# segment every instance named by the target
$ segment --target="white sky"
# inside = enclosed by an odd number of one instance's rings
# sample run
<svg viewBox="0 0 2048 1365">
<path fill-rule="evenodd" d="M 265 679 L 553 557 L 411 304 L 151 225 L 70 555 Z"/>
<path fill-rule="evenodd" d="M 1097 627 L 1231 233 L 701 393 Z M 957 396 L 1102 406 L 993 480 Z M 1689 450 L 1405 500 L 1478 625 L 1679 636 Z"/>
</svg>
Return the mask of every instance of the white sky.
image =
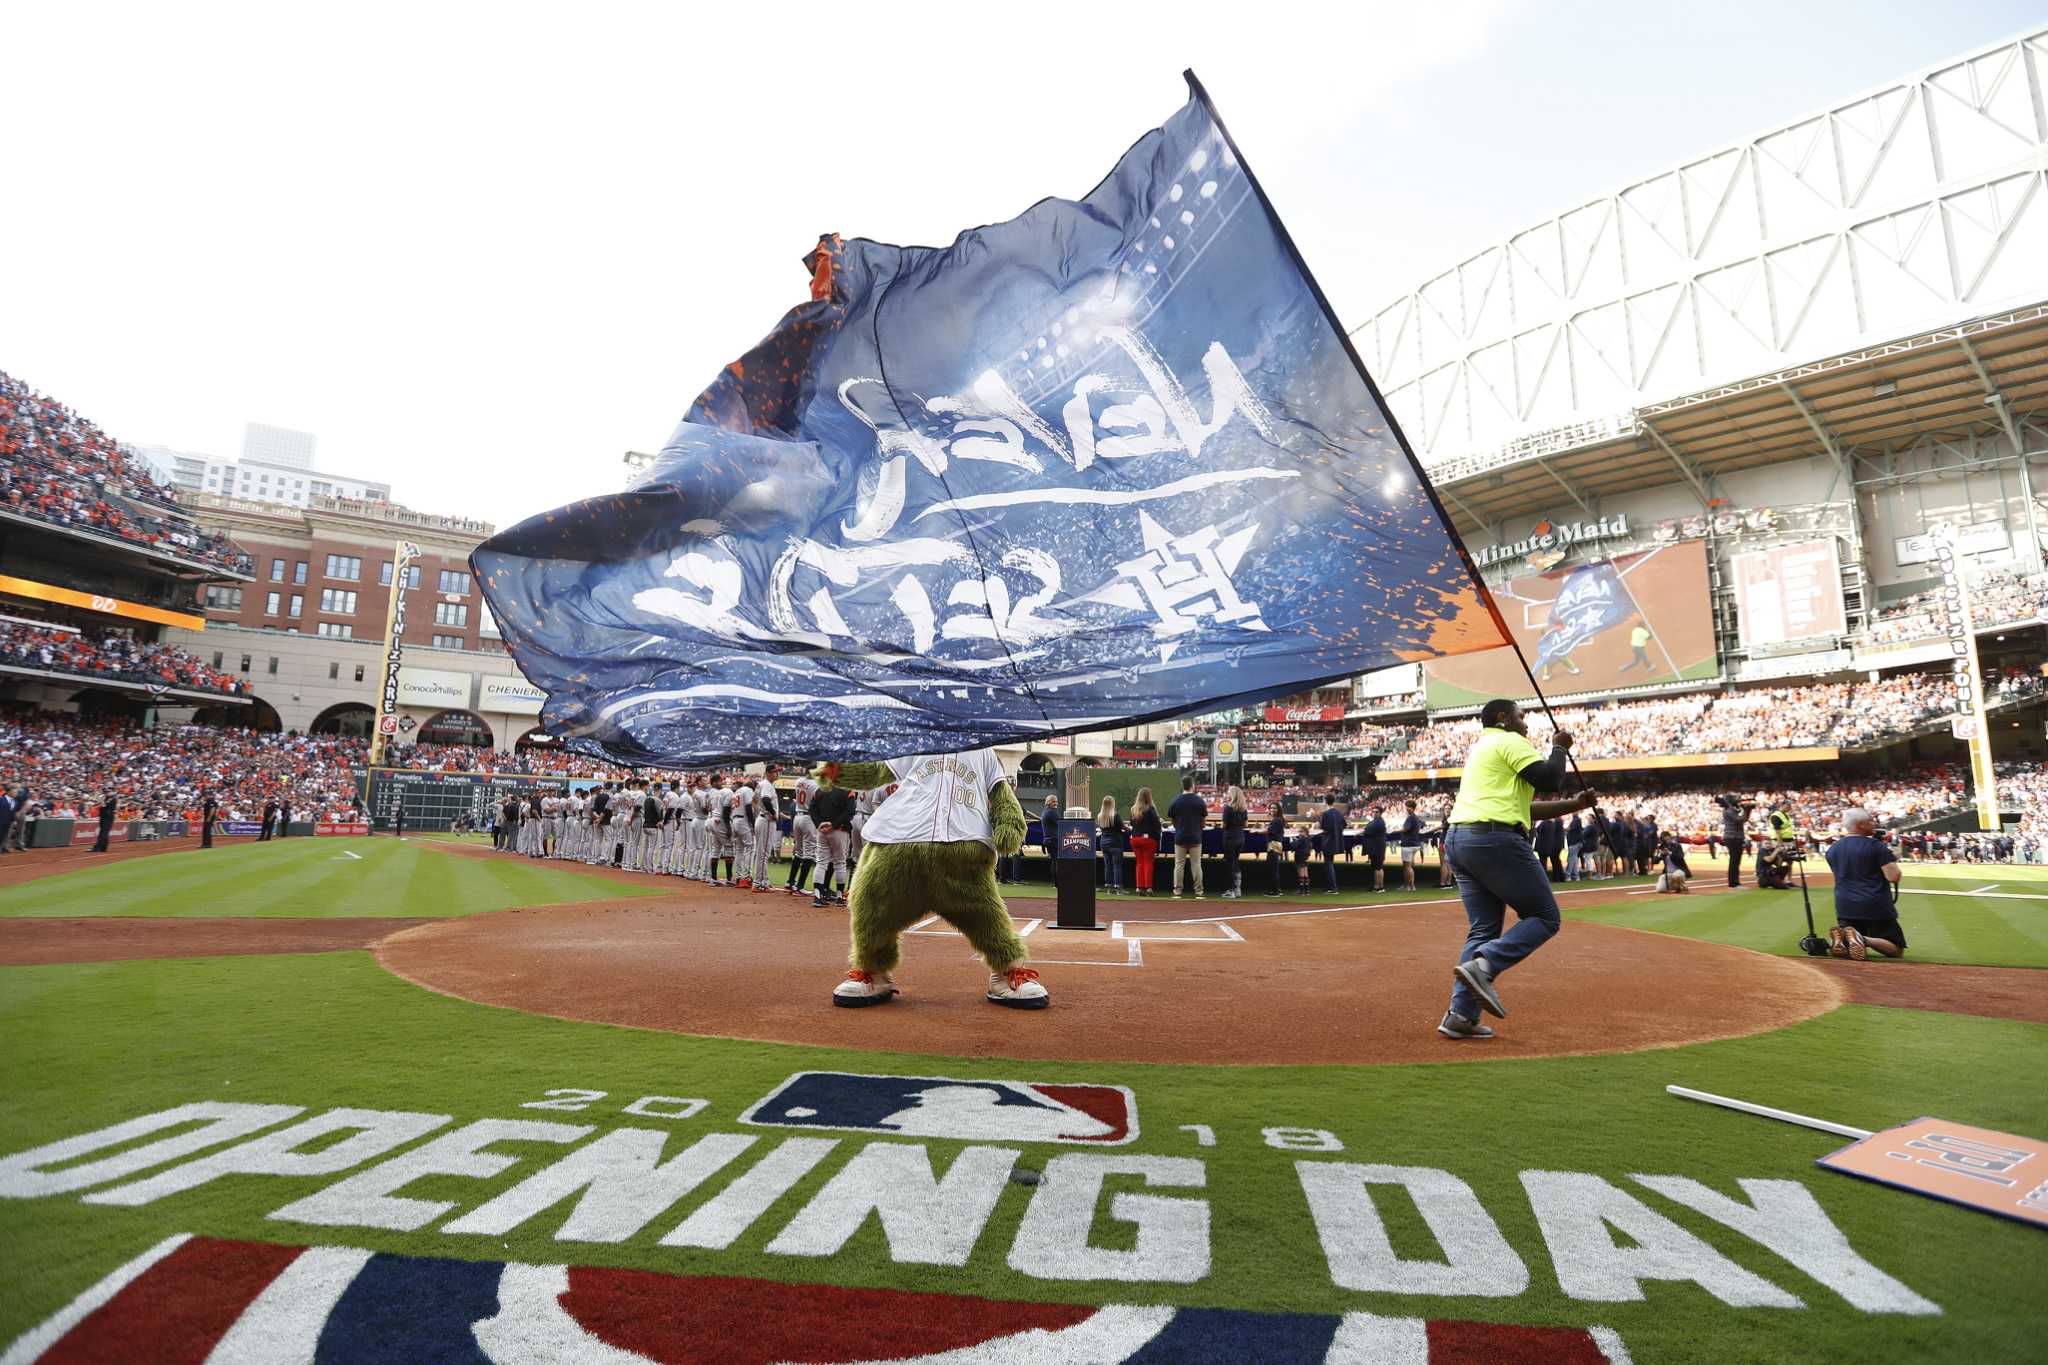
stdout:
<svg viewBox="0 0 2048 1365">
<path fill-rule="evenodd" d="M 0 307 L 0 368 L 76 407 L 120 439 L 235 456 L 247 420 L 317 432 L 322 469 L 389 480 L 408 505 L 509 523 L 623 482 L 622 451 L 658 449 L 694 395 L 808 292 L 799 259 L 823 231 L 934 245 L 1050 194 L 1078 197 L 1183 100 L 1182 67 L 1195 68 L 1347 325 L 1464 255 L 1590 196 L 2039 22 L 2039 8 L 2006 0 L 1691 3 L 1450 0 L 1446 3 L 1085 4 L 653 5 L 126 5 L 0 0 L 0 124 L 9 156 L 0 240 L 11 279 Z"/>
</svg>

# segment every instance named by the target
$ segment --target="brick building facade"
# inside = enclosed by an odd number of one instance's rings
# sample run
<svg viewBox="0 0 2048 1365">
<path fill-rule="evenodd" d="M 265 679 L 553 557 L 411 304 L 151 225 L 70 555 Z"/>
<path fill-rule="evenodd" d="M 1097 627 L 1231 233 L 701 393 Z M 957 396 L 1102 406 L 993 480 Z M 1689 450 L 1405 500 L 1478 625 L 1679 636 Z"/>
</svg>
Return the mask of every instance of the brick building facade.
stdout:
<svg viewBox="0 0 2048 1365">
<path fill-rule="evenodd" d="M 502 651 L 467 562 L 469 552 L 494 529 L 484 522 L 414 512 L 394 505 L 327 498 L 304 510 L 203 495 L 192 499 L 195 517 L 203 526 L 223 530 L 255 560 L 253 583 L 209 587 L 203 604 L 209 622 L 325 638 L 382 640 L 389 603 L 395 540 L 410 540 L 423 551 L 411 571 L 404 644 L 455 650 Z"/>
</svg>

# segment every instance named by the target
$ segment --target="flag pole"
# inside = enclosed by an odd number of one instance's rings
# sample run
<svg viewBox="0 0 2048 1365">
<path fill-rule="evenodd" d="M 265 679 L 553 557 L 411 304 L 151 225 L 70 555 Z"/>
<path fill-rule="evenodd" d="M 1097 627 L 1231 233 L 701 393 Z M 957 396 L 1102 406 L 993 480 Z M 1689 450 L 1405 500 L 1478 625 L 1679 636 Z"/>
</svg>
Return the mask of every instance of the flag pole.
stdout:
<svg viewBox="0 0 2048 1365">
<path fill-rule="evenodd" d="M 1513 652 L 1542 711 L 1556 732 L 1557 721 L 1528 661 L 1508 626 L 1474 559 L 1402 429 L 1320 285 L 1198 77 L 1190 67 L 1182 72 L 1191 92 L 1209 115 L 1287 252 L 1371 396 L 1397 446 L 1431 504 L 1441 526 L 1458 555 L 1485 608 L 1503 639 Z M 1585 780 L 1568 748 L 1565 756 L 1573 774 L 1582 785 Z"/>
</svg>

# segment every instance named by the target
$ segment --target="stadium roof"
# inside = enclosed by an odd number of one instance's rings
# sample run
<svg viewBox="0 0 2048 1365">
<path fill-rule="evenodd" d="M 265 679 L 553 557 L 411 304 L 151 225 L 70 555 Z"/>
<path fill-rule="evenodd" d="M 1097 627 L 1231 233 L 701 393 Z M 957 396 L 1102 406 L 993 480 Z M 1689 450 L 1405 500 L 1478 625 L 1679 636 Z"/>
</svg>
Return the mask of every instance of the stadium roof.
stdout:
<svg viewBox="0 0 2048 1365">
<path fill-rule="evenodd" d="M 1533 438 L 1524 452 L 1492 469 L 1437 483 L 1461 532 L 1472 533 L 1532 511 L 1574 503 L 1588 511 L 1597 499 L 1685 480 L 1706 500 L 1710 478 L 1820 454 L 1834 457 L 1849 484 L 1852 458 L 1922 438 L 2004 433 L 2024 450 L 2022 426 L 2048 410 L 2048 301 L 1641 407 L 1594 432 L 1578 426 L 1560 431 L 1554 450 Z M 2048 446 L 2048 436 L 2035 435 L 2034 447 Z"/>
</svg>

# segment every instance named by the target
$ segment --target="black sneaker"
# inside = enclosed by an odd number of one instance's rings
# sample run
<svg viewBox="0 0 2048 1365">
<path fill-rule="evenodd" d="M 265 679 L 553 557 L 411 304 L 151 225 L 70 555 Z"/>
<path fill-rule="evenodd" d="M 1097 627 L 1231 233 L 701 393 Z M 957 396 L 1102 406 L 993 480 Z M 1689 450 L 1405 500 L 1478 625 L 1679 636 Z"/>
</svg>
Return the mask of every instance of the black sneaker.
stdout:
<svg viewBox="0 0 2048 1365">
<path fill-rule="evenodd" d="M 1493 1030 L 1478 1021 L 1447 1011 L 1437 1030 L 1441 1035 L 1455 1040 L 1488 1039 L 1495 1036 Z"/>
</svg>

